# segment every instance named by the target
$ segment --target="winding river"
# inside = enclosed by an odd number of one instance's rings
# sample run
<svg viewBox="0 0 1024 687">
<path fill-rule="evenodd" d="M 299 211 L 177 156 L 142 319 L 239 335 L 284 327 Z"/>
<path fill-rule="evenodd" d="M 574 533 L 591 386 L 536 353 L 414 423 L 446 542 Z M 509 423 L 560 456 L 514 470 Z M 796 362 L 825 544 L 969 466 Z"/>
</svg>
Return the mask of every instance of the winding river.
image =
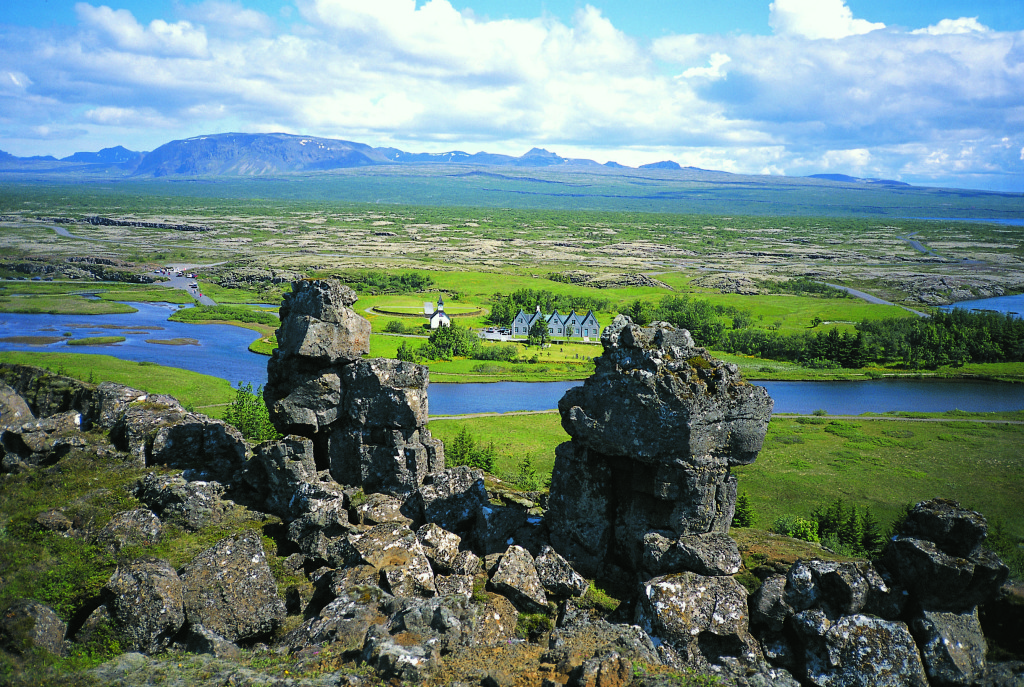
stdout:
<svg viewBox="0 0 1024 687">
<path fill-rule="evenodd" d="M 132 303 L 137 313 L 92 316 L 0 313 L 0 351 L 15 350 L 53 351 L 106 354 L 129 360 L 153 362 L 221 377 L 234 384 L 245 381 L 256 386 L 265 384 L 267 357 L 251 353 L 247 347 L 255 336 L 251 331 L 228 325 L 199 325 L 166 321 L 178 306 L 156 303 Z M 854 415 L 867 412 L 908 411 L 937 412 L 956 409 L 971 411 L 1000 411 L 1024 409 L 1024 385 L 964 380 L 888 379 L 871 381 L 843 382 L 762 382 L 775 401 L 775 413 L 810 413 L 819 409 L 835 415 Z M 583 382 L 526 382 L 447 384 L 435 383 L 430 386 L 429 402 L 432 416 L 547 410 L 554 409 L 565 390 Z M 120 344 L 96 346 L 67 346 L 65 333 L 77 338 L 115 335 L 127 338 Z M 42 346 L 3 340 L 23 336 L 45 336 L 57 339 Z M 198 345 L 170 346 L 146 341 L 185 338 L 198 340 Z M 1024 295 L 1017 298 L 999 305 L 1012 312 L 1024 312 Z M 995 309 L 988 300 L 968 306 Z"/>
</svg>

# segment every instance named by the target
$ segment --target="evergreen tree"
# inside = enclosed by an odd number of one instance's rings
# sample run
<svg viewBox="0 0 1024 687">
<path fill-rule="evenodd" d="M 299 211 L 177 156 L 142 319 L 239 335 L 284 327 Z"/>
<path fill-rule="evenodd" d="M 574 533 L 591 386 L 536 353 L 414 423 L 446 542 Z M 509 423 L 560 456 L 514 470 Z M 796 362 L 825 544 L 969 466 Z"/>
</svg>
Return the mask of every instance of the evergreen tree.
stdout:
<svg viewBox="0 0 1024 687">
<path fill-rule="evenodd" d="M 750 501 L 749 496 L 745 493 L 741 493 L 737 497 L 734 515 L 731 524 L 732 527 L 751 527 L 756 521 L 756 514 Z"/>
<path fill-rule="evenodd" d="M 878 521 L 873 515 L 870 508 L 866 508 L 861 520 L 861 547 L 867 556 L 875 556 L 879 554 L 886 543 L 886 539 Z"/>
<path fill-rule="evenodd" d="M 258 443 L 281 438 L 270 419 L 268 410 L 263 397 L 263 386 L 259 387 L 254 393 L 251 383 L 239 383 L 235 398 L 228 407 L 223 419 L 239 430 L 248 441 Z"/>
</svg>

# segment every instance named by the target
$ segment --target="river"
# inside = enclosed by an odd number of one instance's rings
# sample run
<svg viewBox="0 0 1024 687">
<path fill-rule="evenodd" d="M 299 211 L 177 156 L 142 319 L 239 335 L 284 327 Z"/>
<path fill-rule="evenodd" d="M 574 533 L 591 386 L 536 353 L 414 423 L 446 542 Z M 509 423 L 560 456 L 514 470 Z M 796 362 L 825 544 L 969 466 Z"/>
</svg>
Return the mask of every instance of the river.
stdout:
<svg viewBox="0 0 1024 687">
<path fill-rule="evenodd" d="M 153 362 L 221 377 L 234 384 L 247 381 L 257 387 L 266 383 L 268 358 L 246 350 L 256 333 L 229 325 L 199 325 L 166 321 L 178 306 L 158 303 L 132 303 L 138 313 L 92 316 L 0 313 L 0 339 L 26 335 L 59 337 L 70 331 L 75 338 L 116 335 L 127 337 L 123 343 L 101 346 L 67 346 L 64 340 L 40 346 L 0 341 L 0 350 L 34 350 L 105 354 L 129 360 Z M 810 413 L 820 409 L 832 414 L 860 414 L 866 412 L 908 411 L 937 412 L 956 409 L 972 411 L 1000 411 L 1024 409 L 1024 385 L 965 380 L 887 379 L 855 382 L 762 382 L 775 401 L 775 413 Z M 554 409 L 566 390 L 583 382 L 518 382 L 451 384 L 432 383 L 428 396 L 432 416 Z M 180 338 L 197 339 L 200 345 L 173 346 L 149 343 L 145 340 Z M 1018 306 L 1016 312 L 1024 312 L 1023 296 L 1016 296 Z"/>
</svg>

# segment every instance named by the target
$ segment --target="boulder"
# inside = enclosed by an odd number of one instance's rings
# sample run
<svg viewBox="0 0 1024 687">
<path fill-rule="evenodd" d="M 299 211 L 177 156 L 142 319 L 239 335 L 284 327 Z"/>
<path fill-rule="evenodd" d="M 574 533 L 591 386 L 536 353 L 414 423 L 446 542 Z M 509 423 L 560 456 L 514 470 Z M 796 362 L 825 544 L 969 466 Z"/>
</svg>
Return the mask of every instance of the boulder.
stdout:
<svg viewBox="0 0 1024 687">
<path fill-rule="evenodd" d="M 0 381 L 0 431 L 14 429 L 19 427 L 35 419 L 34 415 L 25 400 L 11 387 Z"/>
<path fill-rule="evenodd" d="M 272 421 L 282 434 L 296 434 L 310 437 L 335 424 L 341 416 L 344 393 L 340 372 L 333 368 L 307 370 L 299 362 L 278 360 L 276 364 L 268 365 L 268 382 L 264 391 L 264 396 Z"/>
<path fill-rule="evenodd" d="M 40 602 L 29 599 L 22 599 L 9 604 L 0 616 L 0 648 L 16 654 L 25 654 L 36 648 L 42 649 L 56 655 L 61 655 L 67 627 L 52 608 Z"/>
<path fill-rule="evenodd" d="M 269 634 L 278 626 L 285 616 L 284 602 L 277 596 L 277 587 L 267 561 L 260 536 L 257 532 L 250 530 L 238 536 L 224 539 L 198 555 L 182 570 L 181 577 L 184 587 L 184 602 L 187 619 L 191 624 L 199 624 L 233 642 L 252 639 Z"/>
<path fill-rule="evenodd" d="M 602 334 L 603 355 L 597 359 L 596 373 L 581 386 L 571 388 L 559 403 L 563 426 L 574 440 L 606 456 L 631 456 L 643 462 L 673 462 L 677 459 L 694 465 L 739 465 L 752 463 L 762 445 L 773 405 L 765 389 L 744 383 L 737 367 L 711 358 L 704 349 L 695 346 L 689 332 L 659 321 L 648 327 L 637 327 L 627 316 L 619 316 Z"/>
<path fill-rule="evenodd" d="M 396 679 L 402 682 L 412 682 L 417 683 L 425 681 L 439 668 L 440 654 L 438 647 L 428 643 L 416 643 L 414 639 L 403 635 L 396 637 L 391 635 L 383 625 L 374 625 L 367 631 L 361 656 L 362 660 L 376 670 L 383 679 Z"/>
<path fill-rule="evenodd" d="M 787 580 L 786 576 L 780 575 L 773 575 L 764 580 L 751 599 L 750 604 L 750 623 L 765 627 L 768 631 L 777 633 L 782 630 L 786 619 L 794 613 L 793 608 L 787 603 L 785 591 Z"/>
<path fill-rule="evenodd" d="M 734 540 L 726 534 L 716 533 L 683 536 L 672 542 L 658 533 L 652 532 L 644 536 L 644 552 L 643 567 L 649 574 L 658 575 L 674 572 L 689 571 L 708 576 L 732 575 L 738 572 L 742 563 L 738 548 Z"/>
<path fill-rule="evenodd" d="M 586 662 L 598 656 L 614 653 L 627 659 L 652 666 L 657 666 L 662 664 L 655 642 L 644 630 L 635 625 L 612 624 L 604 620 L 595 621 L 554 629 L 548 639 L 548 650 L 540 657 L 543 663 L 553 664 L 558 672 L 570 674 L 577 673 Z"/>
<path fill-rule="evenodd" d="M 455 533 L 465 532 L 473 526 L 489 504 L 487 493 L 483 481 L 483 472 L 464 465 L 436 472 L 430 475 L 412 498 L 422 511 L 424 520 L 429 523 L 435 523 L 447 531 Z"/>
<path fill-rule="evenodd" d="M 761 657 L 757 644 L 748 631 L 747 591 L 731 577 L 717 576 L 709 577 L 690 572 L 684 572 L 654 578 L 643 584 L 635 613 L 635 622 L 649 634 L 658 637 L 672 645 L 675 650 L 690 657 L 691 662 L 719 663 L 724 656 L 746 663 L 756 663 Z"/>
<path fill-rule="evenodd" d="M 184 642 L 186 651 L 195 654 L 206 654 L 225 659 L 240 659 L 242 655 L 241 649 L 235 644 L 218 634 L 199 624 L 189 625 L 189 630 Z"/>
<path fill-rule="evenodd" d="M 405 503 L 401 498 L 386 494 L 376 493 L 367 495 L 365 502 L 353 508 L 353 518 L 357 524 L 371 526 L 388 523 L 396 523 L 408 526 L 412 524 L 412 520 L 401 512 Z"/>
<path fill-rule="evenodd" d="M 117 553 L 127 547 L 146 547 L 155 545 L 161 540 L 163 533 L 163 526 L 160 520 L 152 511 L 145 509 L 117 512 L 111 519 L 99 532 L 96 536 L 96 541 L 113 553 Z"/>
<path fill-rule="evenodd" d="M 46 465 L 55 463 L 68 453 L 73 447 L 82 443 L 77 441 L 82 427 L 82 415 L 76 411 L 70 411 L 27 422 L 18 427 L 0 431 L 0 445 L 5 453 L 4 460 L 5 464 L 22 463 L 27 466 Z"/>
<path fill-rule="evenodd" d="M 241 473 L 241 478 L 253 493 L 259 510 L 275 514 L 289 521 L 343 499 L 341 487 L 329 479 L 322 479 L 315 462 L 313 441 L 296 435 L 290 435 L 276 441 L 264 442 L 254 449 L 253 456 Z"/>
<path fill-rule="evenodd" d="M 933 542 L 901 535 L 890 540 L 883 553 L 884 564 L 919 603 L 928 610 L 966 611 L 989 599 L 994 598 L 1008 575 L 1008 569 L 994 553 L 982 548 L 966 559 L 942 552 Z"/>
<path fill-rule="evenodd" d="M 247 458 L 248 447 L 240 432 L 222 421 L 212 419 L 204 415 L 186 411 L 167 396 L 160 401 L 148 400 L 142 403 L 131 404 L 110 431 L 111 439 L 118 448 L 131 454 L 138 466 L 157 465 L 183 469 L 192 468 L 209 479 L 230 480 L 238 468 L 243 466 Z"/>
<path fill-rule="evenodd" d="M 917 647 L 906 624 L 860 615 L 843 616 L 833 623 L 819 610 L 809 610 L 794 615 L 794 628 L 802 643 L 803 651 L 804 678 L 811 684 L 821 687 L 832 687 L 836 685 L 859 685 L 875 687 L 929 687 Z"/>
<path fill-rule="evenodd" d="M 353 290 L 334 279 L 316 280 L 307 279 L 293 282 L 291 294 L 286 294 L 280 309 L 281 325 L 277 333 L 279 357 L 300 357 L 322 365 L 346 364 L 356 361 L 369 352 L 370 323 L 348 307 L 357 301 L 357 296 Z"/>
<path fill-rule="evenodd" d="M 134 495 L 158 516 L 163 522 L 180 526 L 189 531 L 196 531 L 208 525 L 217 523 L 234 505 L 222 498 L 225 492 L 224 488 L 219 482 L 190 481 L 179 475 L 163 475 L 150 472 L 138 481 L 134 488 Z"/>
<path fill-rule="evenodd" d="M 385 595 L 378 587 L 351 587 L 340 591 L 339 595 L 320 611 L 317 616 L 306 621 L 303 625 L 287 634 L 278 644 L 294 652 L 306 646 L 319 646 L 327 643 L 340 644 L 343 649 L 349 651 L 361 649 L 368 629 L 374 625 L 385 622 L 386 618 L 382 613 L 382 602 Z"/>
<path fill-rule="evenodd" d="M 169 646 L 174 636 L 184 625 L 185 620 L 183 583 L 174 569 L 167 561 L 160 559 L 142 559 L 118 565 L 104 589 L 109 598 L 106 607 L 117 626 L 126 650 L 150 654 L 159 652 Z"/>
<path fill-rule="evenodd" d="M 341 426 L 331 432 L 326 441 L 331 476 L 341 484 L 361 487 L 366 493 L 381 492 L 403 496 L 415 491 L 429 474 L 441 470 L 444 464 L 443 445 L 431 437 L 426 427 L 382 428 L 369 429 L 361 426 Z"/>
<path fill-rule="evenodd" d="M 458 595 L 468 599 L 472 597 L 474 589 L 474 577 L 470 575 L 451 574 L 453 575 L 435 575 L 434 582 L 438 596 Z"/>
<path fill-rule="evenodd" d="M 461 537 L 444 529 L 435 523 L 431 522 L 424 525 L 417 530 L 417 538 L 425 553 L 436 571 L 440 573 L 452 573 L 456 560 L 460 553 Z"/>
<path fill-rule="evenodd" d="M 910 621 L 910 629 L 919 646 L 927 675 L 933 685 L 970 685 L 986 668 L 985 656 L 987 648 L 976 608 L 964 613 L 957 613 L 923 610 Z"/>
<path fill-rule="evenodd" d="M 574 571 L 567 561 L 549 546 L 544 546 L 533 562 L 541 584 L 545 591 L 557 597 L 577 597 L 582 596 L 589 586 L 585 578 Z"/>
<path fill-rule="evenodd" d="M 500 593 L 508 597 L 520 611 L 532 613 L 548 613 L 548 601 L 536 570 L 533 559 L 529 552 L 520 546 L 512 545 L 504 553 L 496 571 L 490 580 L 490 584 Z"/>
<path fill-rule="evenodd" d="M 940 551 L 956 557 L 969 557 L 976 553 L 987 535 L 987 523 L 980 513 L 963 508 L 955 501 L 943 499 L 935 499 L 919 503 L 910 510 L 900 528 L 901 535 L 933 542 Z"/>
</svg>

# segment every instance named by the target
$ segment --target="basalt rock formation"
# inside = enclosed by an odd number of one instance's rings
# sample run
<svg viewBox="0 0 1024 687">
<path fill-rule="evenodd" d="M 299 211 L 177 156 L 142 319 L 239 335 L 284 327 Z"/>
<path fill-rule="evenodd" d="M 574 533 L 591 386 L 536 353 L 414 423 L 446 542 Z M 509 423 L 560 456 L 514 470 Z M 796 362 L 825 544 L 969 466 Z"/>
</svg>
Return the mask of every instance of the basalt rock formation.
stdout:
<svg viewBox="0 0 1024 687">
<path fill-rule="evenodd" d="M 0 468 L 23 478 L 92 458 L 140 474 L 129 494 L 146 507 L 110 513 L 111 494 L 96 489 L 72 504 L 54 504 L 17 528 L 101 546 L 118 560 L 102 592 L 65 619 L 40 602 L 20 598 L 0 614 L 0 650 L 10 655 L 77 650 L 114 635 L 129 653 L 93 672 L 103 685 L 279 683 L 283 665 L 306 666 L 319 677 L 283 680 L 291 685 L 372 685 L 384 680 L 435 684 L 599 686 L 677 684 L 672 673 L 696 670 L 732 687 L 1015 685 L 1024 675 L 1024 664 L 987 664 L 977 605 L 991 598 L 1006 578 L 1006 567 L 981 546 L 987 528 L 982 516 L 941 499 L 917 505 L 877 562 L 798 561 L 785 575 L 768 576 L 752 598 L 734 576 L 742 562 L 728 530 L 737 492 L 730 468 L 756 459 L 773 405 L 763 389 L 743 383 L 736 368 L 711 358 L 685 331 L 660 322 L 645 328 L 619 317 L 606 332 L 595 376 L 563 398 L 559 409 L 572 441 L 559 447 L 550 496 L 506 491 L 467 466 L 444 469 L 442 448 L 425 428 L 427 370 L 397 361 L 365 358 L 370 326 L 350 309 L 356 295 L 335 281 L 299 281 L 284 306 L 266 397 L 283 438 L 252 446 L 220 421 L 185 411 L 175 400 L 108 383 L 97 386 L 18 366 L 0 366 Z M 151 555 L 178 533 L 222 531 L 235 530 L 178 565 Z M 618 610 L 598 609 L 600 595 L 580 573 L 612 585 L 624 601 Z M 248 652 L 271 654 L 274 676 L 239 667 Z M 203 654 L 159 663 L 141 655 L 165 652 Z M 204 664 L 177 680 L 174 666 Z"/>
<path fill-rule="evenodd" d="M 275 425 L 283 434 L 296 434 L 313 440 L 316 468 L 327 469 L 338 483 L 364 488 L 364 492 L 381 492 L 406 495 L 418 489 L 427 475 L 444 469 L 443 445 L 432 438 L 426 426 L 428 371 L 424 366 L 387 359 L 362 359 L 369 350 L 370 323 L 348 307 L 357 300 L 355 292 L 335 280 L 302 280 L 294 283 L 280 310 L 281 326 L 278 332 L 278 347 L 268 365 L 268 381 L 263 394 Z"/>
<path fill-rule="evenodd" d="M 597 361 L 595 374 L 581 386 L 569 390 L 558 404 L 563 427 L 573 439 L 557 448 L 548 517 L 553 546 L 585 574 L 593 575 L 608 563 L 630 570 L 658 574 L 683 570 L 682 565 L 668 565 L 680 556 L 669 550 L 683 546 L 695 536 L 727 532 L 735 509 L 736 480 L 728 468 L 753 462 L 764 440 L 773 405 L 765 389 L 744 383 L 736 366 L 716 360 L 694 344 L 689 332 L 661 322 L 642 328 L 621 315 L 602 333 L 603 354 Z"/>
</svg>

